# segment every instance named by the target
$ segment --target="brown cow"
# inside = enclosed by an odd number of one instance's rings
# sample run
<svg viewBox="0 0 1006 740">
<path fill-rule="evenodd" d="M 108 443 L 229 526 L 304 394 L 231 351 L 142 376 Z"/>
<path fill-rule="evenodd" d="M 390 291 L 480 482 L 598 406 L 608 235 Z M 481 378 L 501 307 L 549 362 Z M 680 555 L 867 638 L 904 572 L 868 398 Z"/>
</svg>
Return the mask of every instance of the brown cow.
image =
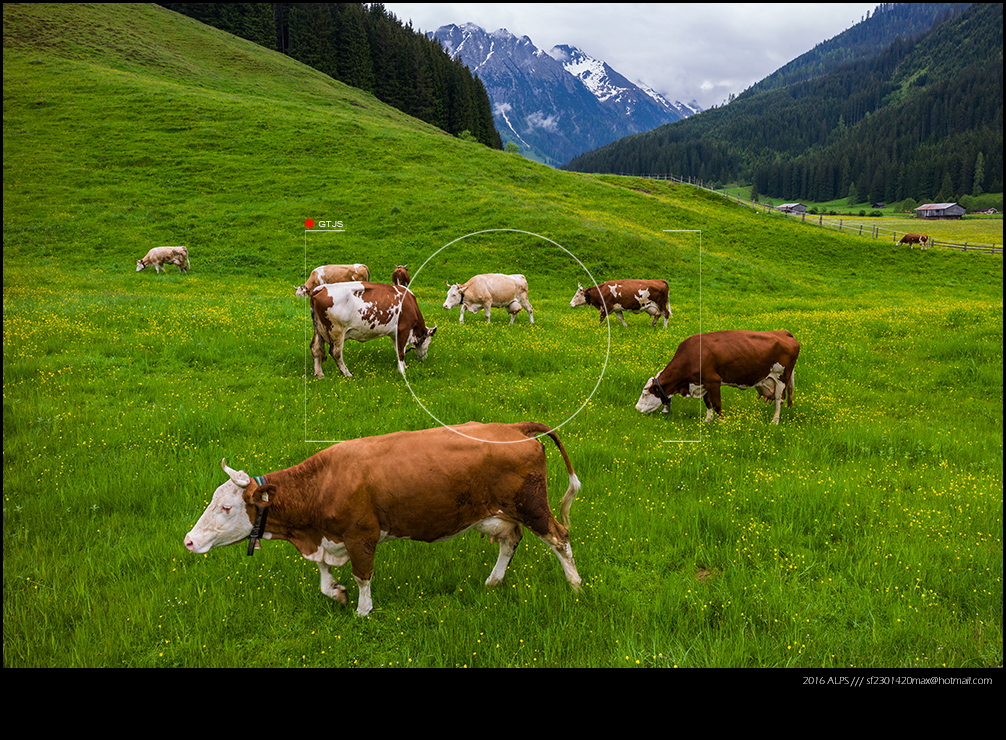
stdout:
<svg viewBox="0 0 1006 740">
<path fill-rule="evenodd" d="M 187 249 L 185 246 L 163 246 L 150 249 L 142 259 L 137 261 L 136 271 L 138 272 L 152 265 L 155 267 L 155 273 L 160 274 L 163 265 L 173 264 L 178 266 L 183 273 L 187 273 L 190 267 Z"/>
<path fill-rule="evenodd" d="M 568 530 L 570 508 L 581 486 L 557 433 L 538 423 L 487 424 L 472 422 L 463 425 L 402 432 L 340 442 L 318 453 L 297 466 L 255 477 L 221 464 L 230 479 L 217 488 L 207 509 L 183 541 L 189 551 L 199 554 L 249 538 L 249 556 L 258 538 L 287 540 L 320 568 L 322 593 L 346 605 L 347 590 L 333 578 L 330 568 L 350 563 L 359 591 L 357 614 L 362 617 L 372 612 L 371 584 L 376 546 L 392 538 L 432 542 L 445 541 L 473 528 L 500 544 L 498 559 L 486 582 L 487 587 L 499 584 L 521 538 L 523 525 L 552 548 L 574 590 L 582 584 L 574 563 Z M 561 502 L 559 522 L 554 518 L 548 502 L 545 448 L 535 437 L 546 434 L 553 439 L 565 463 L 570 482 Z"/>
<path fill-rule="evenodd" d="M 598 309 L 602 323 L 609 313 L 614 313 L 625 327 L 627 325 L 621 311 L 630 311 L 634 313 L 646 312 L 652 316 L 651 327 L 656 325 L 659 318 L 663 317 L 664 328 L 667 328 L 669 318 L 673 315 L 669 305 L 669 288 L 666 280 L 616 280 L 585 288 L 581 284 L 570 303 L 570 307 L 589 305 Z"/>
<path fill-rule="evenodd" d="M 913 249 L 915 244 L 919 245 L 921 249 L 927 249 L 928 247 L 929 238 L 927 235 L 911 234 L 905 234 L 898 243 L 900 245 L 908 244 Z"/>
<path fill-rule="evenodd" d="M 370 281 L 370 270 L 365 264 L 358 264 L 334 265 L 320 266 L 314 269 L 305 283 L 295 289 L 295 295 L 300 296 L 309 296 L 319 285 L 356 281 Z"/>
<path fill-rule="evenodd" d="M 329 352 L 345 377 L 353 377 L 343 361 L 343 345 L 346 337 L 362 342 L 384 336 L 391 336 L 395 339 L 400 373 L 405 374 L 404 356 L 409 347 L 414 348 L 420 361 L 425 359 L 430 342 L 437 327 L 428 330 L 414 295 L 405 287 L 365 282 L 349 282 L 318 286 L 310 297 L 314 330 L 311 346 L 316 378 L 324 377 L 321 366 L 325 358 L 324 344 L 330 344 Z"/>
<path fill-rule="evenodd" d="M 706 421 L 722 412 L 720 388 L 724 385 L 741 388 L 756 388 L 761 398 L 767 402 L 775 401 L 774 425 L 779 423 L 783 394 L 787 397 L 787 405 L 792 406 L 794 391 L 794 368 L 801 346 L 789 331 L 723 331 L 693 335 L 680 343 L 673 358 L 659 375 L 648 380 L 636 405 L 638 412 L 649 413 L 663 406 L 664 413 L 668 413 L 671 398 L 677 394 L 687 397 L 704 398 L 707 409 Z"/>
<path fill-rule="evenodd" d="M 411 281 L 406 265 L 398 265 L 393 272 L 392 281 L 392 285 L 399 285 L 403 287 L 408 287 Z"/>
</svg>

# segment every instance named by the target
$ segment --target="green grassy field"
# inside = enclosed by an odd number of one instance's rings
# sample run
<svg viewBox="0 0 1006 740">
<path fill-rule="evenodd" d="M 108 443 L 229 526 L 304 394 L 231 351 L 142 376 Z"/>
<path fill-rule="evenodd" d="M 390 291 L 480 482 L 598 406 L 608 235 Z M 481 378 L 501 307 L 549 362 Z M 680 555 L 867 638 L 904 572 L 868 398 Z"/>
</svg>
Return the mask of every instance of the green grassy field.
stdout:
<svg viewBox="0 0 1006 740">
<path fill-rule="evenodd" d="M 693 188 L 637 179 L 565 173 L 447 136 L 290 60 L 153 6 L 4 6 L 4 600 L 4 667 L 167 666 L 988 668 L 1002 666 L 1002 257 L 913 250 L 764 216 Z M 574 594 L 547 546 L 526 536 L 500 588 L 484 588 L 497 548 L 473 532 L 441 545 L 394 541 L 377 550 L 373 615 L 360 620 L 349 566 L 338 570 L 352 604 L 342 608 L 319 593 L 317 569 L 285 542 L 269 542 L 251 559 L 241 545 L 192 556 L 182 541 L 224 478 L 219 460 L 255 475 L 295 465 L 333 440 L 468 421 L 535 420 L 557 426 L 583 487 L 571 511 L 572 546 L 585 588 Z M 790 329 L 802 343 L 794 403 L 776 428 L 754 394 L 726 389 L 723 418 L 705 425 L 698 400 L 676 400 L 669 415 L 642 416 L 633 408 L 642 387 L 689 334 L 728 328 Z M 293 290 L 316 264 L 365 261 L 377 281 L 407 262 L 426 323 L 439 325 L 425 363 L 408 356 L 407 384 L 398 373 L 390 340 L 346 344 L 347 380 L 328 361 L 320 381 L 311 372 L 307 307 Z M 568 305 L 579 281 L 658 276 L 669 280 L 674 317 L 666 331 L 630 314 L 627 328 Z M 442 310 L 447 282 L 494 271 L 526 273 L 537 322 L 482 319 Z M 193 271 L 135 272 L 135 263 L 152 245 L 187 244 Z M 554 511 L 566 484 L 562 462 L 549 445 L 549 489 Z M 342 221 L 342 231 L 304 230 L 304 219 Z"/>
</svg>

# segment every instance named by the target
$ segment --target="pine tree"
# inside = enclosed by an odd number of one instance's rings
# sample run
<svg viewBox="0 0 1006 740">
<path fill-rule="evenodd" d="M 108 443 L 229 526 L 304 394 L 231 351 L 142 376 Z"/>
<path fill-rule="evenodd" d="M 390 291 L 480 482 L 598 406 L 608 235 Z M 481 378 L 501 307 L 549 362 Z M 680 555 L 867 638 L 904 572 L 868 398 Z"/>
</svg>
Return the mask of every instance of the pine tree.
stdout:
<svg viewBox="0 0 1006 740">
<path fill-rule="evenodd" d="M 983 190 L 982 190 L 984 178 L 984 162 L 985 160 L 983 152 L 979 152 L 975 165 L 974 176 L 974 180 L 971 194 L 977 197 L 982 194 Z"/>
</svg>

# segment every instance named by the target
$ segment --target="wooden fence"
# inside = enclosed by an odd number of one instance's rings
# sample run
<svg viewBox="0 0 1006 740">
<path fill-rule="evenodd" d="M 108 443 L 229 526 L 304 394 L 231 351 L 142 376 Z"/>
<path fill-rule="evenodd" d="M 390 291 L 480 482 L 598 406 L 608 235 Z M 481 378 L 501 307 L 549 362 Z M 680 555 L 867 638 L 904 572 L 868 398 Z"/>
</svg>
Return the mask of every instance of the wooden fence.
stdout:
<svg viewBox="0 0 1006 740">
<path fill-rule="evenodd" d="M 846 217 L 828 217 L 816 214 L 783 212 L 772 206 L 756 203 L 728 193 L 705 186 L 703 182 L 693 178 L 681 178 L 670 174 L 648 175 L 637 175 L 620 172 L 621 176 L 669 181 L 702 189 L 744 206 L 799 220 L 802 223 L 809 223 L 847 233 L 875 238 L 891 238 L 895 244 L 907 233 L 884 228 L 879 225 L 851 220 Z M 929 248 L 941 248 L 1003 255 L 1003 245 L 949 241 L 945 239 L 935 239 L 930 237 Z"/>
</svg>

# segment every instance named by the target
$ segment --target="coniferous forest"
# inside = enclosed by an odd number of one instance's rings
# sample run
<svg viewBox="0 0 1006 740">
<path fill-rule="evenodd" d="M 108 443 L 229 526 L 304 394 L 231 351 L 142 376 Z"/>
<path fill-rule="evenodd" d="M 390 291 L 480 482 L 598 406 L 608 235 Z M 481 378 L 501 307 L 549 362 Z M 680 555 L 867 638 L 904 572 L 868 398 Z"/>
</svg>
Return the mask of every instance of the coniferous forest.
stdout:
<svg viewBox="0 0 1006 740">
<path fill-rule="evenodd" d="M 695 178 L 712 185 L 733 182 L 752 183 L 759 194 L 787 200 L 828 201 L 853 195 L 872 202 L 949 201 L 1003 189 L 1003 133 L 1002 3 L 971 5 L 957 13 L 941 14 L 928 32 L 907 40 L 899 37 L 874 57 L 841 64 L 821 76 L 771 89 L 755 86 L 724 106 L 578 156 L 563 168 L 570 170 L 630 174 L 667 174 Z M 884 5 L 871 20 L 882 23 Z"/>
<path fill-rule="evenodd" d="M 489 147 L 502 149 L 502 142 L 494 126 L 491 105 L 481 81 L 464 65 L 451 59 L 437 41 L 402 23 L 379 3 L 163 3 L 165 7 L 214 27 L 280 52 L 348 84 L 371 93 L 383 102 L 456 136 L 470 136 Z"/>
</svg>

